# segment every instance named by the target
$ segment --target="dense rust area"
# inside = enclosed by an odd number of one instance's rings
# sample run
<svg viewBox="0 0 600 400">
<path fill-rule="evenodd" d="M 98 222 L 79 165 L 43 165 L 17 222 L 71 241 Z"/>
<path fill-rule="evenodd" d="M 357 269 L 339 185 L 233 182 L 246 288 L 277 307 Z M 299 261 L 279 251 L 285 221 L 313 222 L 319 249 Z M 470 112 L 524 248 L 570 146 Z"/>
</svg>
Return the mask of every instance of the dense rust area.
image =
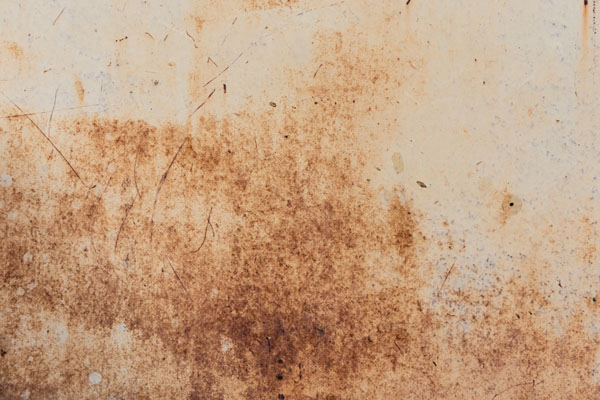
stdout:
<svg viewBox="0 0 600 400">
<path fill-rule="evenodd" d="M 20 310 L 35 315 L 41 312 L 64 315 L 69 327 L 84 329 L 102 337 L 119 324 L 124 324 L 140 342 L 157 338 L 187 375 L 180 378 L 190 384 L 189 398 L 223 398 L 223 377 L 235 376 L 245 397 L 252 398 L 317 391 L 321 395 L 350 393 L 371 369 L 377 370 L 381 362 L 396 366 L 400 346 L 411 364 L 430 354 L 433 345 L 407 346 L 407 341 L 424 341 L 429 314 L 422 309 L 414 291 L 419 285 L 416 250 L 424 239 L 418 230 L 417 215 L 399 189 L 384 206 L 361 172 L 365 154 L 342 132 L 336 139 L 325 134 L 318 125 L 303 124 L 294 116 L 305 112 L 299 107 L 275 127 L 269 117 L 243 116 L 228 122 L 204 117 L 197 132 L 174 126 L 155 128 L 141 122 L 78 120 L 65 127 L 70 144 L 87 152 L 69 154 L 72 165 L 85 165 L 82 180 L 101 182 L 87 189 L 74 179 L 50 193 L 7 191 L 2 198 L 32 217 L 29 222 L 7 223 L 2 243 L 9 265 L 4 271 L 4 293 L 13 296 L 19 288 L 34 280 L 37 286 L 18 300 Z M 381 290 L 371 291 L 372 274 L 365 258 L 374 255 L 392 260 L 389 267 L 408 280 Z M 7 363 L 2 363 L 12 392 L 22 390 L 24 376 L 8 370 L 10 364 L 28 356 L 5 343 Z M 404 373 L 429 383 L 432 374 L 415 366 Z M 41 382 L 49 379 L 49 371 L 39 370 L 25 381 Z M 18 330 L 19 319 L 15 316 L 5 328 L 7 332 Z M 39 385 L 32 393 L 52 395 L 48 388 Z M 258 131 L 256 138 L 247 134 L 250 121 Z M 49 255 L 52 268 L 43 265 L 42 254 Z M 134 396 L 121 386 L 121 395 Z M 408 332 L 406 326 L 412 325 L 417 332 Z"/>
<path fill-rule="evenodd" d="M 181 126 L 153 127 L 139 121 L 74 120 L 63 128 L 74 148 L 86 148 L 86 152 L 68 152 L 72 164 L 86 168 L 80 172 L 84 182 L 100 182 L 87 189 L 65 170 L 65 185 L 25 190 L 16 185 L 2 191 L 2 200 L 27 218 L 6 221 L 2 239 L 4 300 L 20 312 L 5 313 L 2 349 L 3 398 L 12 398 L 27 389 L 34 398 L 70 398 L 88 386 L 88 371 L 101 369 L 106 380 L 119 373 L 106 342 L 116 326 L 125 325 L 135 342 L 127 357 L 150 358 L 149 364 L 165 362 L 177 371 L 176 381 L 162 380 L 133 386 L 117 376 L 104 390 L 122 398 L 159 398 L 173 391 L 192 399 L 249 398 L 322 398 L 476 398 L 510 390 L 509 398 L 526 398 L 533 392 L 543 393 L 550 379 L 571 385 L 566 392 L 576 399 L 596 393 L 588 383 L 594 372 L 579 367 L 592 365 L 597 342 L 586 339 L 575 319 L 564 336 L 555 337 L 539 327 L 534 311 L 544 306 L 535 276 L 513 280 L 484 294 L 443 290 L 448 312 L 433 311 L 419 292 L 431 274 L 427 260 L 419 256 L 431 242 L 418 227 L 421 216 L 400 188 L 383 198 L 363 174 L 366 153 L 349 136 L 328 137 L 318 124 L 305 123 L 315 104 L 297 107 L 277 123 L 272 117 L 243 115 L 222 122 L 205 116 L 196 130 Z M 52 331 L 44 332 L 47 317 L 62 315 L 70 332 L 90 332 L 99 342 L 87 368 L 80 362 L 87 354 L 74 342 L 60 357 L 58 378 L 50 367 L 57 354 L 46 351 L 44 342 L 20 347 L 11 346 L 10 335 L 21 328 L 23 315 L 29 315 L 29 330 L 52 342 Z M 479 311 L 468 318 L 472 330 L 461 334 L 454 324 L 461 323 L 454 310 L 465 307 Z M 477 390 L 449 372 L 491 381 Z M 141 384 L 148 376 L 145 370 L 131 372 Z M 501 377 L 507 384 L 505 389 L 490 380 Z M 51 162 L 61 163 L 56 154 L 49 154 Z M 36 283 L 22 295 L 15 293 Z M 351 131 L 350 121 L 340 120 Z M 247 133 L 255 126 L 256 137 Z"/>
<path fill-rule="evenodd" d="M 429 220 L 403 185 L 376 186 L 371 179 L 383 135 L 364 127 L 391 103 L 389 91 L 400 87 L 426 60 L 410 61 L 382 48 L 344 41 L 340 33 L 328 33 L 314 39 L 322 43 L 313 68 L 296 77 L 298 101 L 286 99 L 252 105 L 251 110 L 219 117 L 201 108 L 187 124 L 151 125 L 141 119 L 117 120 L 90 115 L 64 119 L 52 128 L 52 139 L 65 156 L 63 160 L 27 118 L 15 116 L 7 119 L 0 132 L 12 164 L 12 183 L 0 186 L 0 255 L 2 259 L 0 350 L 0 398 L 57 398 L 320 399 L 408 399 L 598 398 L 596 351 L 599 342 L 583 328 L 583 321 L 599 314 L 591 300 L 578 305 L 577 312 L 556 323 L 560 311 L 549 301 L 542 256 L 518 261 L 521 273 L 496 282 L 485 290 L 449 283 L 479 266 L 454 263 L 442 277 L 436 275 L 443 239 L 451 256 L 478 246 L 475 242 L 453 247 L 451 238 L 437 238 L 424 227 Z M 490 207 L 499 231 L 517 217 L 524 204 L 520 198 L 504 190 Z M 248 2 L 254 8 L 268 8 L 294 2 Z M 580 249 L 589 266 L 596 247 Z M 394 167 L 398 176 L 405 169 L 401 158 L 395 155 Z M 75 81 L 82 103 L 88 93 Z M 219 100 L 224 77 L 211 101 Z M 424 80 L 412 81 L 417 95 Z"/>
</svg>

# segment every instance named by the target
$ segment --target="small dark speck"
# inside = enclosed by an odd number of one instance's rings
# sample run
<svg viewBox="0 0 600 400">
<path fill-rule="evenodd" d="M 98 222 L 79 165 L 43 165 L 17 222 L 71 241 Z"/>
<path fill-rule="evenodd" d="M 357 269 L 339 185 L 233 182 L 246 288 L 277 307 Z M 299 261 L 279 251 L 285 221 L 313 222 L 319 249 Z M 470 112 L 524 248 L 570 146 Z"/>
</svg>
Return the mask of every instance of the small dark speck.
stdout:
<svg viewBox="0 0 600 400">
<path fill-rule="evenodd" d="M 593 302 L 596 302 L 596 297 L 594 297 L 592 298 Z"/>
<path fill-rule="evenodd" d="M 584 0 L 584 6 L 587 6 L 588 4 L 588 0 Z"/>
<path fill-rule="evenodd" d="M 283 394 L 279 394 L 278 397 L 278 399 L 283 400 L 285 399 L 285 395 Z"/>
<path fill-rule="evenodd" d="M 283 380 L 283 375 L 279 374 L 277 376 L 276 374 L 276 379 L 279 380 Z"/>
<path fill-rule="evenodd" d="M 486 83 L 484 80 L 483 82 L 482 82 L 484 86 Z"/>
<path fill-rule="evenodd" d="M 278 363 L 282 363 L 285 362 L 281 359 L 278 359 L 277 361 Z"/>
<path fill-rule="evenodd" d="M 519 314 L 515 314 L 518 319 L 520 319 L 520 315 Z"/>
<path fill-rule="evenodd" d="M 434 360 L 433 362 L 434 366 L 438 367 L 437 366 L 437 364 Z"/>
<path fill-rule="evenodd" d="M 158 80 L 154 80 L 153 84 L 156 86 L 160 83 L 159 82 Z"/>
<path fill-rule="evenodd" d="M 406 5 L 409 5 L 411 1 L 412 0 L 407 0 L 406 3 Z"/>
<path fill-rule="evenodd" d="M 514 205 L 514 202 L 510 202 L 509 205 L 511 207 L 515 206 Z"/>
<path fill-rule="evenodd" d="M 289 138 L 289 135 L 284 135 L 284 138 L 287 139 Z"/>
<path fill-rule="evenodd" d="M 224 93 L 227 93 L 227 89 L 226 84 L 223 84 L 223 89 Z"/>
<path fill-rule="evenodd" d="M 4 350 L 2 348 L 0 351 L 0 355 L 3 357 L 8 353 Z"/>
<path fill-rule="evenodd" d="M 269 102 L 269 105 L 272 107 L 276 107 L 277 106 L 275 102 Z"/>
<path fill-rule="evenodd" d="M 422 188 L 427 188 L 427 186 L 424 182 L 420 181 L 416 181 L 417 184 Z"/>
</svg>

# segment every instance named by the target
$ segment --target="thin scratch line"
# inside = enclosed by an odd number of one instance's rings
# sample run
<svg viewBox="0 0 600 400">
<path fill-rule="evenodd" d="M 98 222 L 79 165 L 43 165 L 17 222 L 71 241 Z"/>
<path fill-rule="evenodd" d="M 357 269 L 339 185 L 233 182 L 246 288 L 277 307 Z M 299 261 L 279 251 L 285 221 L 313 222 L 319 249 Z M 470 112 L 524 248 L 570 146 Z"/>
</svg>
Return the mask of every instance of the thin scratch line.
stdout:
<svg viewBox="0 0 600 400">
<path fill-rule="evenodd" d="M 47 133 L 48 137 L 50 137 L 51 127 L 52 120 L 56 104 L 58 88 L 57 88 L 55 92 L 53 107 L 50 116 L 47 129 Z"/>
<path fill-rule="evenodd" d="M 207 231 L 209 226 L 210 226 L 214 238 L 214 230 L 210 221 L 210 219 L 212 211 L 212 207 L 211 206 L 209 213 L 206 226 L 205 225 L 205 230 L 203 239 L 201 244 L 198 249 L 195 250 L 190 252 L 191 253 L 196 253 L 200 251 L 204 244 L 207 236 Z"/>
<path fill-rule="evenodd" d="M 442 290 L 445 283 L 453 269 L 455 265 L 455 263 L 454 262 L 447 272 L 444 279 L 437 292 L 436 297 L 439 297 L 439 295 L 441 291 Z"/>
<path fill-rule="evenodd" d="M 120 226 L 115 242 L 115 252 L 117 248 L 120 235 L 124 227 L 125 223 L 130 211 L 133 207 L 137 198 L 137 196 L 135 196 L 131 204 L 127 206 L 126 205 L 125 215 Z"/>
<path fill-rule="evenodd" d="M 530 385 L 531 384 L 535 382 L 535 380 L 531 381 L 529 381 L 518 384 L 516 384 L 505 389 L 500 392 L 495 394 L 492 398 L 492 400 L 493 400 L 504 393 L 517 387 Z M 538 383 L 542 383 L 544 381 L 542 381 Z"/>
<path fill-rule="evenodd" d="M 315 78 L 320 69 L 323 65 L 322 62 L 318 67 L 313 76 L 313 78 Z"/>
<path fill-rule="evenodd" d="M 214 60 L 209 56 L 207 60 L 207 63 L 212 62 L 217 68 L 218 66 Z"/>
<path fill-rule="evenodd" d="M 331 3 L 331 4 L 320 7 L 309 9 L 308 9 L 296 14 L 296 16 L 299 16 L 308 13 L 320 10 L 327 8 L 336 6 L 344 3 L 346 1 L 339 1 L 341 2 Z"/>
<path fill-rule="evenodd" d="M 203 85 L 205 87 L 219 77 L 229 69 L 233 64 L 239 60 L 239 58 L 253 45 L 250 45 L 245 49 L 229 64 L 220 72 L 215 76 Z"/>
<path fill-rule="evenodd" d="M 190 115 L 190 117 L 194 115 L 201 107 L 203 107 L 208 100 L 213 95 L 216 90 L 217 89 L 213 89 L 206 99 L 197 107 L 194 110 Z"/>
<path fill-rule="evenodd" d="M 160 181 L 158 185 L 155 197 L 151 219 L 150 242 L 152 242 L 153 232 L 153 223 L 154 223 L 153 219 L 159 194 L 162 187 L 167 177 L 170 170 L 182 148 L 187 140 L 187 136 L 181 144 L 178 149 L 165 172 L 162 176 Z"/>
<path fill-rule="evenodd" d="M 185 286 L 174 268 L 169 258 L 167 258 L 168 261 L 171 268 L 174 273 L 177 280 L 178 280 L 185 292 L 185 293 L 189 295 Z"/>
<path fill-rule="evenodd" d="M 62 15 L 65 10 L 65 8 L 63 8 L 55 19 L 52 24 L 54 26 L 58 20 Z"/>
<path fill-rule="evenodd" d="M 193 42 L 195 48 L 198 48 L 196 44 L 196 40 L 195 39 L 192 35 L 191 36 L 187 30 L 185 32 L 187 36 L 191 38 Z"/>
<path fill-rule="evenodd" d="M 137 182 L 137 174 L 136 167 L 137 169 L 137 164 L 141 142 L 144 137 L 143 135 L 142 135 L 136 148 L 136 153 L 134 161 L 133 173 L 134 181 L 135 186 L 138 197 L 142 198 L 141 197 Z"/>
<path fill-rule="evenodd" d="M 52 112 L 52 110 L 48 111 L 29 113 L 14 114 L 8 115 L 0 116 L 0 118 L 4 119 L 7 118 L 15 118 L 24 117 L 43 114 L 47 114 Z M 99 104 L 95 104 L 93 105 L 88 105 L 72 107 L 56 109 L 55 112 L 62 111 L 79 109 L 83 108 L 98 107 L 101 105 Z"/>
<path fill-rule="evenodd" d="M 2 93 L 20 112 L 26 116 L 26 117 L 51 145 L 63 159 L 79 180 L 85 187 L 88 187 L 82 179 L 78 173 L 68 160 L 60 150 L 46 134 L 35 122 L 32 118 L 23 111 L 18 105 L 9 98 L 6 94 Z"/>
</svg>

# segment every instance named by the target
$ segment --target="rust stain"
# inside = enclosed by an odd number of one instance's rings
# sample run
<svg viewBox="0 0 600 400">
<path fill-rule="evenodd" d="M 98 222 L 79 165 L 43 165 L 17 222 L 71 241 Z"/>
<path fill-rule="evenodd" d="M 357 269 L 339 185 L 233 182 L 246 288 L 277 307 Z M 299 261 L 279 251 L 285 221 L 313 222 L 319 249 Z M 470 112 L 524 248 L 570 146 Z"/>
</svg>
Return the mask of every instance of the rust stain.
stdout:
<svg viewBox="0 0 600 400">
<path fill-rule="evenodd" d="M 216 115 L 207 104 L 235 95 L 236 87 L 226 95 L 227 66 L 210 81 L 200 74 L 205 58 L 189 76 L 188 89 L 197 98 L 184 123 L 152 124 L 134 115 L 120 119 L 80 114 L 53 123 L 57 143 L 54 148 L 40 146 L 39 135 L 11 134 L 4 143 L 14 171 L 0 171 L 0 253 L 1 257 L 0 398 L 75 398 L 300 399 L 449 399 L 556 398 L 597 398 L 600 394 L 595 368 L 599 338 L 586 331 L 585 321 L 599 313 L 595 297 L 577 301 L 571 314 L 564 316 L 552 301 L 546 259 L 536 251 L 485 270 L 492 277 L 488 286 L 476 288 L 465 276 L 478 268 L 459 257 L 468 244 L 449 233 L 456 223 L 449 218 L 438 227 L 413 197 L 435 192 L 436 186 L 412 179 L 385 188 L 372 183 L 373 157 L 382 137 L 377 124 L 393 102 L 387 89 L 400 87 L 414 74 L 427 67 L 427 59 L 399 59 L 407 43 L 394 48 L 361 41 L 361 27 L 351 27 L 345 32 L 317 32 L 305 68 L 294 69 L 289 97 L 262 98 L 235 113 Z M 492 197 L 491 215 L 494 223 L 518 222 L 524 200 L 506 190 L 493 190 L 487 182 L 481 189 Z M 596 262 L 595 221 L 584 217 L 580 234 L 586 238 L 579 258 L 590 265 Z M 7 118 L 0 131 L 26 131 L 33 129 L 24 118 Z M 397 181 L 405 175 L 402 154 L 388 155 Z M 289 6 L 293 1 L 245 1 L 253 9 Z M 79 102 L 85 101 L 85 88 L 77 76 L 74 83 Z M 454 258 L 440 271 L 437 266 L 443 250 Z M 414 79 L 415 104 L 424 92 L 422 80 Z M 79 184 L 68 167 L 78 171 L 87 187 Z M 204 20 L 196 19 L 198 31 Z"/>
<path fill-rule="evenodd" d="M 592 221 L 589 217 L 585 216 L 579 221 L 578 225 L 580 226 L 578 235 L 581 239 L 581 243 L 577 250 L 578 255 L 582 262 L 588 265 L 595 265 L 598 259 L 597 256 L 597 248 L 599 240 L 599 236 L 597 228 L 597 221 Z"/>
<path fill-rule="evenodd" d="M 512 216 L 517 214 L 522 208 L 523 204 L 522 205 L 522 200 L 518 197 L 512 194 L 506 193 L 504 196 L 501 207 L 502 213 L 502 217 L 503 221 Z"/>
<path fill-rule="evenodd" d="M 203 19 L 199 17 L 195 16 L 193 19 L 195 24 L 196 30 L 197 31 L 201 31 L 206 21 Z"/>
<path fill-rule="evenodd" d="M 282 7 L 288 7 L 293 5 L 299 1 L 297 0 L 243 0 L 243 4 L 247 10 L 261 10 L 277 8 Z"/>
<path fill-rule="evenodd" d="M 7 45 L 7 47 L 12 56 L 13 57 L 17 60 L 21 60 L 23 57 L 24 53 L 22 47 L 20 47 L 17 43 L 11 42 Z"/>
<path fill-rule="evenodd" d="M 85 89 L 83 84 L 80 78 L 79 77 L 75 77 L 74 83 L 75 89 L 79 103 L 79 104 L 83 104 L 85 99 Z"/>
</svg>

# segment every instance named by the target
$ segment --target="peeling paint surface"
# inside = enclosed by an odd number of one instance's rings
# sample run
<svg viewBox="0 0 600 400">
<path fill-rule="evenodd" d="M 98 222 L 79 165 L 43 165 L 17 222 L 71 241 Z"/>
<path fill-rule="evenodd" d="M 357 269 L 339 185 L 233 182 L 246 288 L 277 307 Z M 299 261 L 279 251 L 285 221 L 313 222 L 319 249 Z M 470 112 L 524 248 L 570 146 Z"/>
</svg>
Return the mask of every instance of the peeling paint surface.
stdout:
<svg viewBox="0 0 600 400">
<path fill-rule="evenodd" d="M 33 1 L 0 3 L 0 399 L 600 399 L 600 243 L 599 212 L 600 130 L 596 0 L 558 2 L 509 0 L 497 2 L 264 0 Z"/>
</svg>

